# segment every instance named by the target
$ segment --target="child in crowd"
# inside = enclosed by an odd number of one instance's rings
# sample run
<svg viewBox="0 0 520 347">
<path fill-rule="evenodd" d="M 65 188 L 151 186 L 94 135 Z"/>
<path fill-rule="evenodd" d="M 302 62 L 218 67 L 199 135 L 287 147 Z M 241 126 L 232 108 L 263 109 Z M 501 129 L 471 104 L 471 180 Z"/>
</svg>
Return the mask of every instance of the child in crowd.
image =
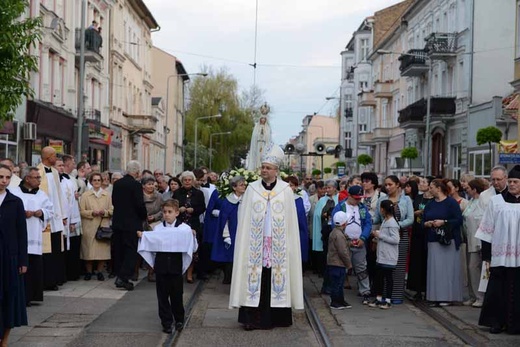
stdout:
<svg viewBox="0 0 520 347">
<path fill-rule="evenodd" d="M 374 230 L 372 234 L 377 242 L 377 250 L 376 273 L 373 285 L 373 291 L 376 295 L 376 299 L 367 306 L 374 308 L 388 309 L 391 308 L 391 303 L 393 284 L 393 272 L 396 267 L 398 259 L 400 235 L 399 234 L 400 228 L 394 213 L 394 203 L 390 200 L 383 200 L 380 205 L 380 212 L 383 219 L 380 230 Z M 383 302 L 383 289 L 386 284 L 386 292 L 385 299 Z"/>
<path fill-rule="evenodd" d="M 146 232 L 138 231 L 137 234 L 140 239 L 138 252 L 154 270 L 156 275 L 156 289 L 159 308 L 159 315 L 164 332 L 168 334 L 172 333 L 172 326 L 175 319 L 175 328 L 178 332 L 183 329 L 185 313 L 183 303 L 183 275 L 191 263 L 193 253 L 198 247 L 194 230 L 177 218 L 179 214 L 179 204 L 177 200 L 169 199 L 162 204 L 163 222 L 155 226 L 152 232 Z"/>
<path fill-rule="evenodd" d="M 347 222 L 347 213 L 340 211 L 334 215 L 333 220 L 334 228 L 330 234 L 328 242 L 327 265 L 327 270 L 329 275 L 331 296 L 330 308 L 335 309 L 343 309 L 353 307 L 344 299 L 343 286 L 346 275 L 346 271 L 352 267 L 350 257 L 349 247 L 346 236 L 344 232 Z"/>
</svg>

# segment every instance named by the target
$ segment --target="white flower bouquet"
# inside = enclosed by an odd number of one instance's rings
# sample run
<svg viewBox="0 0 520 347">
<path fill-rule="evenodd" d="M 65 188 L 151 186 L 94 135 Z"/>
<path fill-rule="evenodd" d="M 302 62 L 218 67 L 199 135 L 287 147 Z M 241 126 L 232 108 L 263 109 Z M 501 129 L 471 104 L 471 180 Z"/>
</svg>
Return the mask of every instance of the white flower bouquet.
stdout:
<svg viewBox="0 0 520 347">
<path fill-rule="evenodd" d="M 232 193 L 233 190 L 230 184 L 230 180 L 237 176 L 241 176 L 245 178 L 246 184 L 256 181 L 260 178 L 259 174 L 256 172 L 247 170 L 243 168 L 236 168 L 222 174 L 216 184 L 217 189 L 221 198 L 225 197 Z"/>
</svg>

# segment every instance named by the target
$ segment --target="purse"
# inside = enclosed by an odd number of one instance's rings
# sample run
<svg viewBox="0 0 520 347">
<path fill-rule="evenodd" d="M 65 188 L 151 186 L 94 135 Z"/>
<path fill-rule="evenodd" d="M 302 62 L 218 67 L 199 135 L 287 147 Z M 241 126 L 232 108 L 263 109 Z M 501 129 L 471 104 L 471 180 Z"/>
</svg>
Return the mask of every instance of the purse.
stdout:
<svg viewBox="0 0 520 347">
<path fill-rule="evenodd" d="M 113 231 L 111 227 L 101 227 L 101 226 L 97 229 L 95 237 L 97 240 L 104 241 L 110 241 L 112 237 L 113 233 Z"/>
<path fill-rule="evenodd" d="M 451 228 L 448 223 L 443 226 L 444 227 L 433 228 L 433 230 L 436 236 L 437 240 L 438 243 L 444 246 L 448 246 L 451 245 L 451 241 L 453 238 L 453 233 Z"/>
</svg>

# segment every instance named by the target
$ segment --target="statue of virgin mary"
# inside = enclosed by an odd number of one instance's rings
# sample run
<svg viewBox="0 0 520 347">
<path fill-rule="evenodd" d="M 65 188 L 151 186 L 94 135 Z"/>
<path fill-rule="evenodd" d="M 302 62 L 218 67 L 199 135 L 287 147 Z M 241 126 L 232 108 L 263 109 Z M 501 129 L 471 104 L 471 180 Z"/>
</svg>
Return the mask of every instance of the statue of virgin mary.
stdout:
<svg viewBox="0 0 520 347">
<path fill-rule="evenodd" d="M 270 110 L 268 105 L 264 104 L 260 109 L 260 117 L 254 127 L 252 134 L 249 152 L 247 157 L 246 164 L 246 169 L 252 171 L 257 171 L 261 166 L 261 160 L 263 153 L 268 145 L 271 143 L 271 129 L 268 120 L 268 114 Z"/>
</svg>

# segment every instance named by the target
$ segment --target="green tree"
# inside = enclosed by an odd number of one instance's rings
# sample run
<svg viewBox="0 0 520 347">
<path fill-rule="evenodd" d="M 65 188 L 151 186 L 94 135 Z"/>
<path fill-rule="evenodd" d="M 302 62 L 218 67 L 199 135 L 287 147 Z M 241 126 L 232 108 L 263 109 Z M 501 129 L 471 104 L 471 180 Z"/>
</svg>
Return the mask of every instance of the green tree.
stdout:
<svg viewBox="0 0 520 347">
<path fill-rule="evenodd" d="M 412 160 L 417 158 L 419 155 L 418 151 L 416 147 L 405 147 L 407 148 L 403 148 L 401 152 L 401 157 L 409 160 L 409 165 L 410 175 L 412 172 Z"/>
<path fill-rule="evenodd" d="M 38 67 L 37 55 L 32 55 L 31 48 L 36 49 L 36 44 L 41 38 L 41 18 L 33 18 L 21 19 L 29 6 L 29 1 L 25 0 L 10 0 L 8 1 L 2 1 L 0 19 L 0 126 L 4 121 L 11 120 L 16 109 L 21 103 L 24 96 L 32 96 L 34 92 L 30 84 L 30 77 L 32 72 L 36 72 Z"/>
<path fill-rule="evenodd" d="M 502 138 L 502 134 L 501 130 L 493 126 L 488 127 L 479 129 L 476 135 L 476 140 L 478 145 L 482 145 L 487 143 L 489 147 L 490 160 L 493 162 L 492 151 L 492 143 L 499 143 Z"/>
<path fill-rule="evenodd" d="M 204 72 L 208 73 L 207 77 L 196 77 L 192 82 L 189 89 L 190 101 L 186 119 L 186 130 L 185 139 L 194 146 L 186 147 L 185 167 L 191 168 L 209 164 L 209 158 L 207 154 L 203 155 L 201 148 L 204 146 L 209 149 L 210 134 L 231 131 L 230 135 L 214 137 L 213 145 L 214 155 L 212 161 L 212 168 L 216 171 L 222 171 L 232 167 L 241 167 L 241 160 L 245 158 L 248 151 L 253 125 L 253 120 L 250 111 L 241 105 L 238 89 L 238 81 L 223 68 L 216 72 L 210 68 L 203 68 Z M 198 144 L 197 163 L 192 162 L 194 156 L 195 126 L 196 121 L 198 130 Z M 202 119 L 197 121 L 201 117 L 213 116 L 221 113 L 221 118 Z M 192 153 L 189 148 L 193 148 Z"/>
<path fill-rule="evenodd" d="M 373 159 L 370 155 L 366 154 L 362 154 L 358 156 L 357 161 L 359 165 L 367 166 L 368 165 L 372 163 L 373 163 Z"/>
<path fill-rule="evenodd" d="M 323 168 L 325 169 L 323 170 L 325 174 L 328 174 L 332 173 L 332 168 L 328 167 L 325 167 L 327 168 Z"/>
</svg>

